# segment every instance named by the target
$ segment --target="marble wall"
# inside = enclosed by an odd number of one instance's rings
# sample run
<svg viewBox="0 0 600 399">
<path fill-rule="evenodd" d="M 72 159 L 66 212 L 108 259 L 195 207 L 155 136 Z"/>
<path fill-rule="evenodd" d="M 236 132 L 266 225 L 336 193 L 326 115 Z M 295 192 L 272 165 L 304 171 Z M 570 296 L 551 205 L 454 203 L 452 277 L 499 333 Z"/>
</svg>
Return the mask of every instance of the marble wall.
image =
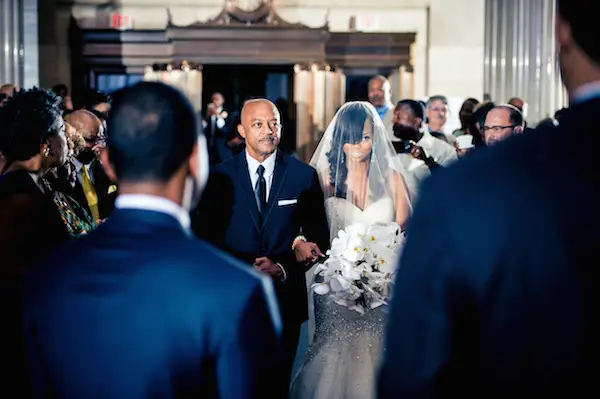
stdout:
<svg viewBox="0 0 600 399">
<path fill-rule="evenodd" d="M 0 0 L 0 85 L 7 83 L 15 84 L 21 87 L 31 87 L 37 85 L 39 81 L 38 48 L 38 13 L 37 0 Z"/>
<path fill-rule="evenodd" d="M 491 99 L 498 102 L 506 102 L 510 97 L 517 96 L 526 100 L 528 104 L 526 116 L 529 122 L 535 122 L 553 115 L 556 110 L 561 108 L 567 104 L 566 92 L 561 80 L 556 55 L 556 45 L 554 37 L 555 0 L 487 0 L 485 18 L 485 53 L 484 84 L 485 92 L 490 94 Z"/>
</svg>

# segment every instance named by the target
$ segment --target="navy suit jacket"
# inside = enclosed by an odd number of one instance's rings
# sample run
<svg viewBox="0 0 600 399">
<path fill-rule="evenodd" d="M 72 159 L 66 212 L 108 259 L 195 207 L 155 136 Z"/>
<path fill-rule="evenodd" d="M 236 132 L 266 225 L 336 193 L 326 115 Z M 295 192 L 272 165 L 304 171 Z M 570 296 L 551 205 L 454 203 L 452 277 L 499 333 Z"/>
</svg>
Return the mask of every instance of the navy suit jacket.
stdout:
<svg viewBox="0 0 600 399">
<path fill-rule="evenodd" d="M 273 377 L 263 371 L 276 366 L 279 358 L 279 321 L 271 282 L 240 265 L 228 256 L 190 236 L 172 216 L 154 211 L 117 209 L 111 218 L 95 231 L 56 251 L 28 281 L 25 321 L 30 368 L 38 397 L 83 398 L 178 398 L 188 397 L 227 398 L 263 398 L 273 395 L 281 397 L 282 390 L 273 383 Z"/>
<path fill-rule="evenodd" d="M 284 323 L 301 323 L 307 319 L 307 295 L 305 274 L 307 270 L 306 266 L 297 263 L 291 247 L 296 236 L 303 233 L 309 241 L 316 242 L 323 252 L 329 247 L 329 232 L 324 205 L 324 198 L 317 173 L 312 167 L 278 151 L 272 184 L 266 212 L 259 225 L 259 214 L 249 173 L 245 152 L 219 165 L 213 170 L 194 221 L 194 229 L 198 235 L 250 265 L 259 257 L 265 256 L 283 265 L 288 276 L 285 282 L 275 282 Z"/>
<path fill-rule="evenodd" d="M 453 393 L 466 397 L 565 397 L 596 388 L 598 353 L 598 278 L 600 231 L 600 164 L 597 158 L 600 140 L 597 116 L 600 111 L 600 99 L 576 105 L 568 110 L 560 126 L 527 132 L 490 148 L 479 150 L 452 167 L 441 171 L 425 184 L 408 231 L 408 239 L 397 276 L 387 329 L 385 357 L 379 380 L 379 398 L 417 398 L 450 397 Z M 445 206 L 439 207 L 439 198 L 444 198 Z"/>
</svg>

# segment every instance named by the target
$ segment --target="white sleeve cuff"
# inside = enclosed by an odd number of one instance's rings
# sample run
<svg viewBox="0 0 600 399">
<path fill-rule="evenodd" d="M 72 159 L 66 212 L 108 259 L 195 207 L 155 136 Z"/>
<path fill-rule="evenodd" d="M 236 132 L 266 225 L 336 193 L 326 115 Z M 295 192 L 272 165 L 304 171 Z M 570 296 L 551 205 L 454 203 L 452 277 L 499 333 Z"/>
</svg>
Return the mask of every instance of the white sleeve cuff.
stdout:
<svg viewBox="0 0 600 399">
<path fill-rule="evenodd" d="M 284 282 L 287 280 L 287 274 L 284 267 L 279 263 L 277 263 L 281 270 L 283 275 L 282 274 L 281 281 Z"/>
</svg>

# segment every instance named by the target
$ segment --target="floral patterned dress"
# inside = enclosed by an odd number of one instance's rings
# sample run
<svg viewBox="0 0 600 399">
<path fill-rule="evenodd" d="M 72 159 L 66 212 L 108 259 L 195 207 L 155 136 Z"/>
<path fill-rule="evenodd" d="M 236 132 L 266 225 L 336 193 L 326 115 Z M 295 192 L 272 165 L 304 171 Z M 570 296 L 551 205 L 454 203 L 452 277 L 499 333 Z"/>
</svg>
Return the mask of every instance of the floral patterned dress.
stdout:
<svg viewBox="0 0 600 399">
<path fill-rule="evenodd" d="M 79 205 L 75 199 L 62 192 L 52 188 L 52 184 L 48 181 L 44 180 L 45 189 L 47 193 L 50 193 L 54 202 L 58 209 L 62 219 L 65 224 L 70 235 L 76 237 L 90 232 L 97 226 L 87 211 Z"/>
</svg>

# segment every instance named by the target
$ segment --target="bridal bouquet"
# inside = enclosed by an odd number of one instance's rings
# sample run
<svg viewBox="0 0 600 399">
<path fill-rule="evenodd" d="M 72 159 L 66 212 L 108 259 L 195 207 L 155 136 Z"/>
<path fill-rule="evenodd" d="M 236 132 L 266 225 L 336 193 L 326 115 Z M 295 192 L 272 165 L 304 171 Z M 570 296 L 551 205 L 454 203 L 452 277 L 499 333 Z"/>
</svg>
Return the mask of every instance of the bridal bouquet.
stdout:
<svg viewBox="0 0 600 399">
<path fill-rule="evenodd" d="M 398 224 L 377 224 L 369 226 L 355 223 L 340 231 L 332 243 L 331 248 L 327 253 L 328 259 L 316 266 L 315 273 L 315 283 L 311 285 L 314 292 L 320 295 L 329 295 L 334 302 L 362 314 L 369 309 L 374 309 L 382 305 L 386 305 L 398 260 L 404 241 L 404 237 Z"/>
</svg>

